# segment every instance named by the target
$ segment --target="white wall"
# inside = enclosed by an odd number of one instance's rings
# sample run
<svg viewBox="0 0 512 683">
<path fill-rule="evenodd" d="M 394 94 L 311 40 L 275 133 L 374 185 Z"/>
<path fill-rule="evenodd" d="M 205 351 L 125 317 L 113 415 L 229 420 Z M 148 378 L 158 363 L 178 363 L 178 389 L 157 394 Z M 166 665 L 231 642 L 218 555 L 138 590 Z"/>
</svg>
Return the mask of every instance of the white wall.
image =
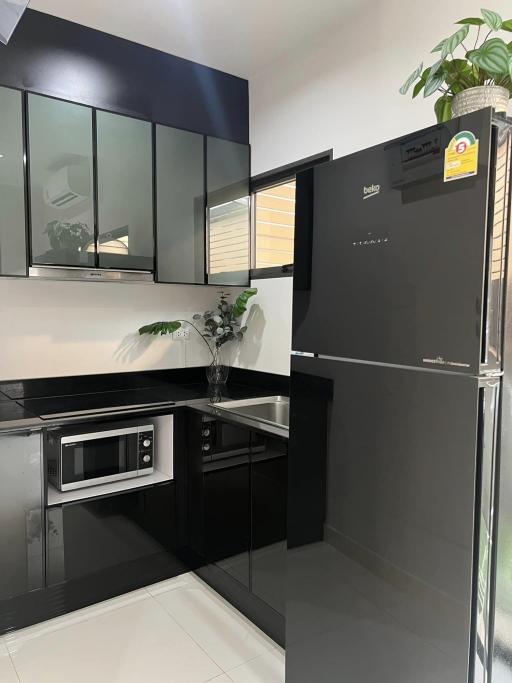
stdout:
<svg viewBox="0 0 512 683">
<path fill-rule="evenodd" d="M 424 59 L 426 67 L 434 62 L 437 56 L 429 54 L 433 46 L 456 29 L 451 23 L 468 16 L 480 16 L 481 0 L 431 0 L 428 4 L 401 0 L 360 0 L 356 8 L 348 9 L 344 21 L 317 40 L 289 53 L 250 79 L 250 131 L 252 150 L 252 174 L 258 174 L 332 148 L 335 158 L 435 123 L 433 108 L 435 96 L 430 99 L 403 97 L 397 91 L 405 79 Z M 255 362 L 260 368 L 271 362 L 275 372 L 286 374 L 289 366 L 281 347 L 291 326 L 291 290 L 284 278 L 273 282 L 271 296 L 266 296 L 266 315 L 276 326 L 268 326 L 260 337 L 265 352 Z M 512 17 L 512 5 L 506 0 L 494 0 L 492 9 L 501 13 L 504 19 Z M 276 354 L 272 357 L 273 338 Z"/>
<path fill-rule="evenodd" d="M 428 66 L 436 60 L 436 56 L 429 54 L 433 46 L 456 29 L 452 22 L 468 16 L 480 16 L 481 0 L 432 0 L 428 3 L 402 0 L 361 0 L 354 9 L 348 11 L 343 22 L 317 40 L 287 55 L 250 79 L 250 129 L 252 149 L 252 173 L 257 174 L 331 148 L 337 157 L 435 123 L 433 109 L 434 97 L 424 100 L 421 96 L 413 100 L 398 93 L 399 86 L 423 59 Z M 512 17 L 512 6 L 508 0 L 495 0 L 489 5 L 506 19 Z"/>
<path fill-rule="evenodd" d="M 130 371 L 203 365 L 208 362 L 208 352 L 200 338 L 192 332 L 187 342 L 174 341 L 169 337 L 141 337 L 136 333 L 139 326 L 158 320 L 189 319 L 195 312 L 202 312 L 213 305 L 217 297 L 217 288 L 171 285 L 62 282 L 6 279 L 0 279 L 0 380 Z"/>
<path fill-rule="evenodd" d="M 236 349 L 234 365 L 244 368 L 284 375 L 289 374 L 291 339 L 291 321 L 292 277 L 272 278 L 252 281 L 251 286 L 258 288 L 258 294 L 250 300 L 248 311 L 243 320 L 243 324 L 247 324 L 248 328 L 243 342 Z"/>
<path fill-rule="evenodd" d="M 216 306 L 219 287 L 115 283 L 67 282 L 0 278 L 0 380 L 175 368 L 206 365 L 211 360 L 205 344 L 192 329 L 188 341 L 176 341 L 169 337 L 139 336 L 136 330 L 142 325 L 159 320 L 190 319 L 194 313 L 199 313 Z M 254 281 L 259 293 L 250 300 L 244 323 L 249 327 L 243 344 L 226 346 L 226 357 L 234 366 L 281 374 L 288 374 L 291 331 L 290 309 L 292 278 Z M 242 289 L 228 288 L 233 300 Z"/>
</svg>

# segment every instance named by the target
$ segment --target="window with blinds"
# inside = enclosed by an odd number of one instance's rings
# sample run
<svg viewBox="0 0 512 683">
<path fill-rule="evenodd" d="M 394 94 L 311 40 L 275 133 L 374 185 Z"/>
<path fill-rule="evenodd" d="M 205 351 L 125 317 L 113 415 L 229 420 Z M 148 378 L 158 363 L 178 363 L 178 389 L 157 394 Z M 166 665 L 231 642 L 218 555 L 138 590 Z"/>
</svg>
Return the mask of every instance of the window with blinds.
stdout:
<svg viewBox="0 0 512 683">
<path fill-rule="evenodd" d="M 249 267 L 249 236 L 248 231 L 250 203 L 249 197 L 245 197 L 209 208 L 209 273 L 214 274 L 228 272 L 247 271 Z"/>
<path fill-rule="evenodd" d="M 293 264 L 294 250 L 295 192 L 295 179 L 254 192 L 253 198 L 253 209 L 254 213 L 253 222 L 253 268 L 264 268 Z"/>
</svg>

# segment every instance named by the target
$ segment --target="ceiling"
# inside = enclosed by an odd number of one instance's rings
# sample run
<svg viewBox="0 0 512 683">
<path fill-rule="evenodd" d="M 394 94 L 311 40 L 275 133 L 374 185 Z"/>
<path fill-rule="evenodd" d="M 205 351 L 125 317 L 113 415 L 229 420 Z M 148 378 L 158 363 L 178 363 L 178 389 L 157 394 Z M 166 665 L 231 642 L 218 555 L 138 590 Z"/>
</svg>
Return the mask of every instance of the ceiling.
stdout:
<svg viewBox="0 0 512 683">
<path fill-rule="evenodd" d="M 349 7 L 356 5 L 358 0 L 318 0 L 314 2 L 299 0 L 148 0 L 57 0 L 31 0 L 30 8 L 57 16 L 243 77 L 248 78 L 289 51 L 310 40 L 342 20 Z"/>
</svg>

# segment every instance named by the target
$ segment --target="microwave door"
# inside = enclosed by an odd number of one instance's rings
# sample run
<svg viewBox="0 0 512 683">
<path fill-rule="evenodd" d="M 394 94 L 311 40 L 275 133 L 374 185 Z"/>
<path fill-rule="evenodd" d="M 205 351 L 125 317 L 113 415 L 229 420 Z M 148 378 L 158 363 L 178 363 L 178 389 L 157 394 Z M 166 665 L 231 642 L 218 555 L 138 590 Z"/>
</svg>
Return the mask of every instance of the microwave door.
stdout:
<svg viewBox="0 0 512 683">
<path fill-rule="evenodd" d="M 137 476 L 138 470 L 138 437 L 137 430 L 135 429 L 129 433 L 121 433 L 114 431 L 67 437 L 61 439 L 61 454 L 62 490 L 65 491 Z"/>
</svg>

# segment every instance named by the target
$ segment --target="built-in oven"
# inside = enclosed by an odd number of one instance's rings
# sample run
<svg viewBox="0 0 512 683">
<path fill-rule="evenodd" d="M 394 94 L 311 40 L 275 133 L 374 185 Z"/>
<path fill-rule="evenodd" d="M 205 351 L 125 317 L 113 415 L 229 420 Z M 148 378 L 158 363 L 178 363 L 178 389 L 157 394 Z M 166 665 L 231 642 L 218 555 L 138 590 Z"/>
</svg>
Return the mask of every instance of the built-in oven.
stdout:
<svg viewBox="0 0 512 683">
<path fill-rule="evenodd" d="M 203 416 L 201 424 L 201 445 L 204 462 L 222 460 L 233 457 L 249 454 L 250 450 L 250 430 L 209 416 Z"/>
<path fill-rule="evenodd" d="M 153 473 L 155 445 L 154 428 L 152 424 L 145 425 L 112 423 L 71 428 L 67 427 L 48 431 L 45 440 L 45 452 L 49 482 L 60 491 L 66 491 L 147 475 Z"/>
</svg>

